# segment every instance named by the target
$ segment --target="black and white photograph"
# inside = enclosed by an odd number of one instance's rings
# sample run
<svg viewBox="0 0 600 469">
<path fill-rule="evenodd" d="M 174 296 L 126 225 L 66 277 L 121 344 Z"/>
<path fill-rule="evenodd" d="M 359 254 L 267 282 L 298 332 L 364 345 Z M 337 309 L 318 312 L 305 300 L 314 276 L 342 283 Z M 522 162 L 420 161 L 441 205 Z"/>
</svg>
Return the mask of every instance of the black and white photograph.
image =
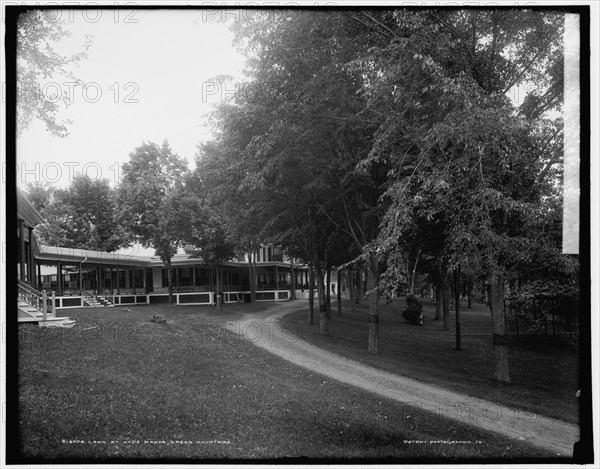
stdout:
<svg viewBox="0 0 600 469">
<path fill-rule="evenodd" d="M 405 465 L 492 464 L 597 465 L 600 458 L 598 419 L 598 186 L 598 3 L 590 2 L 401 2 L 377 4 L 342 2 L 186 2 L 3 2 L 2 275 L 2 467 L 163 464 L 210 465 Z"/>
</svg>

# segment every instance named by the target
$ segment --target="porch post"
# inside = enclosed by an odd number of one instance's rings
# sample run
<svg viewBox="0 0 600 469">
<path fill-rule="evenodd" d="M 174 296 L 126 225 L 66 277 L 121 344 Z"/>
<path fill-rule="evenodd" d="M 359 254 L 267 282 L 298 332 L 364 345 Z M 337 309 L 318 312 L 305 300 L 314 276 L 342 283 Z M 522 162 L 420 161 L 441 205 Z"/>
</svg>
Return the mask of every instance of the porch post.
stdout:
<svg viewBox="0 0 600 469">
<path fill-rule="evenodd" d="M 278 291 L 279 289 L 279 284 L 278 267 L 279 266 L 275 265 L 275 290 Z"/>
<path fill-rule="evenodd" d="M 97 295 L 100 294 L 100 266 L 97 266 L 96 269 L 96 293 Z"/>
<path fill-rule="evenodd" d="M 110 269 L 111 283 L 111 295 L 115 296 L 114 295 L 114 281 L 113 268 L 111 265 Z"/>
<path fill-rule="evenodd" d="M 37 264 L 37 269 L 38 273 L 37 278 L 37 285 L 38 289 L 41 289 L 42 285 L 41 268 L 41 264 Z"/>
<path fill-rule="evenodd" d="M 82 269 L 82 262 L 80 262 L 79 265 L 79 283 L 80 293 L 82 293 L 83 289 Z"/>
<path fill-rule="evenodd" d="M 62 296 L 63 285 L 62 272 L 62 264 L 59 260 L 57 263 L 57 292 L 59 296 Z"/>
<path fill-rule="evenodd" d="M 42 307 L 43 319 L 44 323 L 46 323 L 47 317 L 47 312 L 48 308 L 47 301 L 47 295 L 45 290 L 43 290 L 42 293 Z"/>
<path fill-rule="evenodd" d="M 117 295 L 120 295 L 120 270 L 118 264 L 116 267 L 117 279 L 116 281 L 117 285 Z"/>
<path fill-rule="evenodd" d="M 136 292 L 136 270 L 134 266 L 133 269 L 133 276 L 132 274 L 133 280 L 133 293 L 135 296 Z"/>
<path fill-rule="evenodd" d="M 20 263 L 19 261 L 20 267 L 20 279 L 25 282 L 25 246 L 24 229 L 24 225 L 22 220 L 18 220 L 19 237 Z"/>
<path fill-rule="evenodd" d="M 28 246 L 28 264 L 27 273 L 28 279 L 35 287 L 35 266 L 33 254 L 33 229 L 28 226 L 28 237 L 29 241 Z"/>
</svg>

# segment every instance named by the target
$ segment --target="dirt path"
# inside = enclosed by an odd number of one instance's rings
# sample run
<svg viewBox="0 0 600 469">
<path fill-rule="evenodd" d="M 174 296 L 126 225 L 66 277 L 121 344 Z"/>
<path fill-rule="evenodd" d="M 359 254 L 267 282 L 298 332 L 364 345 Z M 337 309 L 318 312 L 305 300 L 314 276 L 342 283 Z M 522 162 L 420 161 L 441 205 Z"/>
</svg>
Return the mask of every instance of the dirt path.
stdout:
<svg viewBox="0 0 600 469">
<path fill-rule="evenodd" d="M 452 419 L 513 438 L 525 441 L 563 456 L 572 456 L 573 444 L 579 440 L 579 427 L 573 424 L 485 401 L 374 368 L 317 347 L 302 340 L 279 325 L 278 321 L 282 316 L 306 307 L 306 302 L 291 301 L 280 304 L 275 310 L 245 315 L 242 320 L 225 324 L 227 329 L 241 335 L 252 343 L 297 365 L 341 382 L 353 385 L 378 395 L 420 408 Z"/>
</svg>

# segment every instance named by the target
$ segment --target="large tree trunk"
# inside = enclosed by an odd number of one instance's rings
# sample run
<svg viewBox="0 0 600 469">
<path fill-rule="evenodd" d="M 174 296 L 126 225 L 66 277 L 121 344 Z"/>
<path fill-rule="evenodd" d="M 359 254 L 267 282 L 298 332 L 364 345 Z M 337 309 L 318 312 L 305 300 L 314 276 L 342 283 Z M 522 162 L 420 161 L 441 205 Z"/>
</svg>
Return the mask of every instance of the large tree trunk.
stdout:
<svg viewBox="0 0 600 469">
<path fill-rule="evenodd" d="M 410 284 L 410 288 L 409 292 L 410 294 L 414 294 L 414 290 L 416 271 L 421 251 L 420 248 L 416 256 L 414 265 L 412 270 L 412 274 Z"/>
<path fill-rule="evenodd" d="M 329 321 L 327 303 L 327 294 L 325 285 L 324 272 L 322 267 L 319 262 L 315 262 L 315 268 L 319 305 L 320 327 L 320 333 L 324 335 L 329 335 Z"/>
<path fill-rule="evenodd" d="M 438 274 L 440 281 L 441 287 L 441 291 L 442 313 L 443 325 L 442 330 L 447 332 L 450 328 L 449 323 L 450 318 L 449 297 L 449 288 L 447 276 L 443 263 L 439 258 L 437 262 L 438 266 Z"/>
<path fill-rule="evenodd" d="M 364 294 L 364 291 L 362 287 L 362 269 L 358 269 L 355 274 L 355 279 L 357 287 L 356 290 L 356 305 L 359 306 L 361 305 Z"/>
<path fill-rule="evenodd" d="M 337 274 L 337 292 L 336 290 L 337 298 L 337 306 L 338 314 L 341 315 L 342 313 L 342 292 L 341 294 L 342 288 L 342 271 L 338 269 Z"/>
<path fill-rule="evenodd" d="M 450 308 L 449 287 L 447 277 L 445 274 L 442 281 L 442 303 L 443 325 L 442 330 L 447 332 L 450 328 Z"/>
<path fill-rule="evenodd" d="M 295 272 L 294 268 L 293 257 L 290 257 L 290 270 L 291 290 L 291 299 L 294 300 L 296 299 L 296 283 Z"/>
<path fill-rule="evenodd" d="M 172 276 L 171 259 L 166 260 L 166 265 L 168 277 L 168 302 L 169 304 L 173 304 L 173 281 Z"/>
<path fill-rule="evenodd" d="M 370 292 L 369 300 L 369 326 L 368 347 L 368 351 L 374 354 L 378 354 L 379 320 L 379 292 L 378 288 L 379 280 L 379 263 L 374 252 L 369 252 L 368 284 L 368 288 Z"/>
<path fill-rule="evenodd" d="M 473 286 L 473 282 L 472 278 L 468 275 L 467 280 L 466 293 L 468 305 L 467 306 L 470 310 L 472 307 L 472 298 Z"/>
<path fill-rule="evenodd" d="M 354 271 L 351 269 L 346 271 L 347 273 L 348 285 L 350 300 L 350 305 L 351 311 L 355 311 L 355 297 L 356 293 L 355 292 L 354 275 Z"/>
<path fill-rule="evenodd" d="M 253 268 L 252 259 L 253 255 L 251 249 L 248 254 L 249 281 L 250 293 L 251 303 L 255 303 L 256 298 L 255 279 L 255 269 Z"/>
<path fill-rule="evenodd" d="M 442 295 L 442 291 L 441 280 L 437 279 L 435 284 L 435 288 L 436 304 L 434 320 L 438 321 L 442 319 L 442 302 L 443 304 Z"/>
<path fill-rule="evenodd" d="M 216 268 L 217 293 L 217 310 L 220 311 L 222 310 L 222 304 L 223 300 L 222 293 L 222 270 L 221 265 L 217 265 Z"/>
<path fill-rule="evenodd" d="M 449 280 L 448 282 L 449 302 L 449 307 L 450 311 L 454 311 L 455 302 L 454 297 L 454 284 L 453 280 Z"/>
<path fill-rule="evenodd" d="M 504 294 L 504 279 L 503 275 L 499 274 L 490 280 L 489 291 L 489 298 L 493 324 L 493 334 L 494 366 L 494 378 L 499 381 L 504 382 L 510 382 L 507 345 L 507 339 L 505 325 L 503 304 Z"/>
<path fill-rule="evenodd" d="M 315 280 L 314 269 L 311 263 L 309 274 L 309 314 L 308 321 L 310 325 L 314 324 L 314 298 Z"/>
<path fill-rule="evenodd" d="M 326 271 L 326 294 L 327 308 L 328 318 L 332 317 L 331 316 L 331 266 L 327 264 Z"/>
<path fill-rule="evenodd" d="M 460 265 L 458 265 L 454 272 L 454 287 L 455 309 L 455 313 L 456 341 L 455 350 L 462 350 L 461 339 L 461 333 L 460 310 Z"/>
<path fill-rule="evenodd" d="M 257 269 L 256 264 L 256 258 L 257 254 L 255 250 L 252 257 L 252 278 L 251 283 L 251 302 L 254 303 L 256 302 L 256 289 L 257 285 L 256 276 Z"/>
</svg>

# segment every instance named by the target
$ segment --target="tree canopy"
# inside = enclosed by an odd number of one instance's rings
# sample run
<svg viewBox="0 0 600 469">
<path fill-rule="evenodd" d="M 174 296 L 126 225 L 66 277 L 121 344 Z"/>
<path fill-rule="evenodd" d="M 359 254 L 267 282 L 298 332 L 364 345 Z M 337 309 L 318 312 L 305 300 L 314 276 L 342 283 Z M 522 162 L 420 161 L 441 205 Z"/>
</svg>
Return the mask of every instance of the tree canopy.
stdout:
<svg viewBox="0 0 600 469">
<path fill-rule="evenodd" d="M 144 246 L 154 248 L 156 255 L 160 257 L 168 271 L 169 287 L 169 301 L 172 302 L 172 283 L 171 260 L 178 250 L 190 236 L 189 232 L 190 228 L 189 222 L 191 214 L 185 210 L 186 206 L 180 202 L 185 190 L 184 179 L 189 171 L 186 160 L 174 154 L 166 139 L 161 146 L 152 142 L 145 143 L 135 149 L 130 155 L 130 161 L 123 165 L 123 177 L 118 189 L 117 222 L 131 234 L 133 238 Z"/>
<path fill-rule="evenodd" d="M 561 165 L 562 47 L 563 15 L 557 12 L 521 9 L 507 10 L 398 9 L 333 12 L 294 11 L 256 12 L 249 21 L 233 25 L 238 45 L 247 54 L 248 93 L 221 105 L 213 115 L 218 137 L 207 145 L 214 161 L 227 174 L 224 198 L 237 201 L 246 213 L 257 213 L 262 222 L 258 231 L 296 244 L 315 268 L 318 276 L 332 261 L 331 239 L 348 246 L 337 265 L 366 267 L 369 274 L 370 319 L 369 350 L 377 353 L 378 293 L 410 275 L 407 264 L 420 265 L 441 281 L 462 264 L 488 285 L 495 331 L 496 378 L 509 381 L 501 307 L 505 280 L 520 274 L 540 250 L 540 229 L 560 192 L 557 179 Z M 507 96 L 511 88 L 533 83 L 522 104 L 514 105 Z M 547 258 L 557 257 L 558 247 L 555 243 L 546 253 Z M 444 279 L 442 289 L 450 288 Z"/>
<path fill-rule="evenodd" d="M 108 180 L 104 179 L 95 180 L 86 175 L 74 175 L 70 186 L 65 189 L 57 189 L 38 183 L 30 183 L 27 188 L 30 200 L 36 209 L 45 216 L 46 222 L 39 226 L 36 231 L 42 242 L 49 245 L 64 247 L 78 248 L 111 252 L 117 249 L 127 242 L 129 235 L 116 221 L 114 216 L 117 205 L 115 190 L 110 187 Z"/>
<path fill-rule="evenodd" d="M 60 55 L 49 43 L 58 42 L 69 36 L 69 32 L 64 29 L 59 21 L 54 17 L 57 11 L 34 9 L 23 13 L 18 17 L 17 28 L 17 129 L 19 134 L 29 127 L 30 123 L 34 120 L 40 120 L 45 123 L 47 130 L 53 135 L 59 137 L 67 137 L 69 120 L 59 120 L 59 112 L 63 106 L 67 107 L 73 98 L 65 94 L 52 95 L 49 90 L 45 88 L 45 80 L 61 77 L 68 79 L 73 85 L 82 83 L 70 70 L 70 66 L 76 64 L 87 57 L 87 52 L 93 42 L 91 36 L 86 36 L 86 41 L 82 46 L 82 50 L 69 56 Z"/>
</svg>

